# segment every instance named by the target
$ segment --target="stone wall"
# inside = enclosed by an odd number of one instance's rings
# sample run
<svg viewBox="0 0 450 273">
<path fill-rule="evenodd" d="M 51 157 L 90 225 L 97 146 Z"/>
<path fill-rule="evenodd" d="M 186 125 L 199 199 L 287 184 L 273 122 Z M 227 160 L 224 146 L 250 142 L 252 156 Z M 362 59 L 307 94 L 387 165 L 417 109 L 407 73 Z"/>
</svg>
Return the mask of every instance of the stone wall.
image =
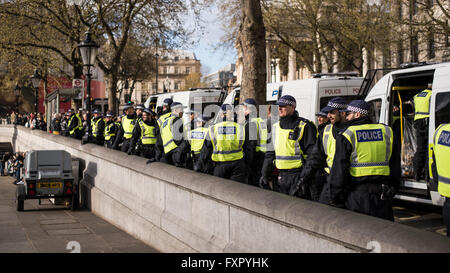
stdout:
<svg viewBox="0 0 450 273">
<path fill-rule="evenodd" d="M 0 125 L 0 142 L 12 142 L 15 151 L 63 149 L 80 159 L 83 171 L 81 195 L 83 201 L 94 213 L 139 239 L 163 252 L 368 252 L 372 249 L 383 252 L 450 252 L 450 239 L 436 234 L 387 221 L 266 190 L 160 163 L 146 164 L 146 159 L 90 144 L 81 146 L 80 141 L 18 126 Z"/>
</svg>

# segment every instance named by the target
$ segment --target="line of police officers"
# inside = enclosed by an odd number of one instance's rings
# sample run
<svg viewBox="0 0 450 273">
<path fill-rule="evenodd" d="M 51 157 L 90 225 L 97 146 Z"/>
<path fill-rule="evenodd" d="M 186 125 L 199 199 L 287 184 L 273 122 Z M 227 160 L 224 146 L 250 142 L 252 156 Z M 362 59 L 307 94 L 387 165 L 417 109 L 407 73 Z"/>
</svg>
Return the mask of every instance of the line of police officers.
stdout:
<svg viewBox="0 0 450 273">
<path fill-rule="evenodd" d="M 219 122 L 209 125 L 208 118 L 191 111 L 191 122 L 183 125 L 182 116 L 186 107 L 169 99 L 164 100 L 162 112 L 157 114 L 141 105 L 136 106 L 136 112 L 133 105 L 126 105 L 120 122 L 115 122 L 112 113 L 107 113 L 105 122 L 98 111 L 94 111 L 92 122 L 92 134 L 96 144 L 138 155 L 148 158 L 149 162 L 158 161 L 187 168 L 244 183 L 285 193 L 393 221 L 392 200 L 400 184 L 401 170 L 400 166 L 399 139 L 389 126 L 372 122 L 369 114 L 370 108 L 368 103 L 362 100 L 355 100 L 347 104 L 346 100 L 339 97 L 331 99 L 321 111 L 326 114 L 329 122 L 319 127 L 319 132 L 313 122 L 297 115 L 295 98 L 286 94 L 277 101 L 279 120 L 271 126 L 270 118 L 257 117 L 256 103 L 255 99 L 246 99 L 243 105 L 245 120 L 241 121 L 231 105 L 223 104 Z M 443 167 L 445 161 L 450 159 L 450 124 L 445 124 L 437 128 L 434 143 L 434 177 L 439 181 L 439 192 L 447 197 L 443 211 L 445 223 L 450 226 L 450 169 Z M 81 121 L 79 116 L 70 111 L 69 127 L 70 135 L 75 135 Z"/>
</svg>

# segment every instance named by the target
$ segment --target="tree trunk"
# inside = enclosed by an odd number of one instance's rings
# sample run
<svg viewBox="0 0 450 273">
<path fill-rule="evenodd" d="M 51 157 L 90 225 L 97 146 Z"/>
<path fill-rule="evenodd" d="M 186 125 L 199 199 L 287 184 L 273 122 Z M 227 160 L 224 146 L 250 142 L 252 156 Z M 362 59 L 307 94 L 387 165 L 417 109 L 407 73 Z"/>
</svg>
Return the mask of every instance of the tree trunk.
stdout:
<svg viewBox="0 0 450 273">
<path fill-rule="evenodd" d="M 239 40 L 243 55 L 243 71 L 241 89 L 241 100 L 248 98 L 254 98 L 258 104 L 265 104 L 266 100 L 266 78 L 267 74 L 266 67 L 266 50 L 265 29 L 261 9 L 260 0 L 241 0 L 242 22 L 240 28 Z"/>
<path fill-rule="evenodd" d="M 108 110 L 114 113 L 119 114 L 118 111 L 120 109 L 116 109 L 117 99 L 116 95 L 117 93 L 117 86 L 118 78 L 116 73 L 112 73 L 111 76 L 111 80 L 110 87 L 108 90 Z"/>
</svg>

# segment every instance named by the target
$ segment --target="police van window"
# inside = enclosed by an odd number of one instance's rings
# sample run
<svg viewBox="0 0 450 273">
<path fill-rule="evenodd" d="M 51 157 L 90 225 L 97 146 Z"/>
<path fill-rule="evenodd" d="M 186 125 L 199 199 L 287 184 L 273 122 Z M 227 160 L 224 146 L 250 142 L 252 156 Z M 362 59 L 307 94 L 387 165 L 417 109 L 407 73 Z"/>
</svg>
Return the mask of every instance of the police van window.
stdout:
<svg viewBox="0 0 450 273">
<path fill-rule="evenodd" d="M 450 123 L 450 92 L 445 92 L 441 93 L 438 93 L 436 96 L 435 118 L 435 123 L 436 129 L 440 124 L 445 123 Z"/>
<path fill-rule="evenodd" d="M 373 123 L 379 123 L 381 111 L 382 101 L 381 99 L 378 99 L 368 102 L 370 105 L 370 111 L 369 115 Z"/>
</svg>

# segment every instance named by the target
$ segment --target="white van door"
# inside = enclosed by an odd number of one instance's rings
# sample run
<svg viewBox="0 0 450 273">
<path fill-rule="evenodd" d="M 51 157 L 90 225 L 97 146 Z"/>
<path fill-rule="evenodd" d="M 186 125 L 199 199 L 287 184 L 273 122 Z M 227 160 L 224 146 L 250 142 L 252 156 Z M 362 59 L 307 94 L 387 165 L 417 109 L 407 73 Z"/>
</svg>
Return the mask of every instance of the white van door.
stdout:
<svg viewBox="0 0 450 273">
<path fill-rule="evenodd" d="M 440 195 L 437 189 L 438 185 L 433 178 L 431 166 L 433 162 L 432 154 L 432 150 L 434 147 L 433 139 L 435 131 L 441 124 L 450 123 L 450 65 L 448 66 L 439 68 L 435 70 L 432 89 L 432 94 L 430 104 L 429 134 L 428 141 L 428 168 L 430 177 L 429 189 L 433 205 L 443 206 L 445 200 L 443 196 Z"/>
</svg>

